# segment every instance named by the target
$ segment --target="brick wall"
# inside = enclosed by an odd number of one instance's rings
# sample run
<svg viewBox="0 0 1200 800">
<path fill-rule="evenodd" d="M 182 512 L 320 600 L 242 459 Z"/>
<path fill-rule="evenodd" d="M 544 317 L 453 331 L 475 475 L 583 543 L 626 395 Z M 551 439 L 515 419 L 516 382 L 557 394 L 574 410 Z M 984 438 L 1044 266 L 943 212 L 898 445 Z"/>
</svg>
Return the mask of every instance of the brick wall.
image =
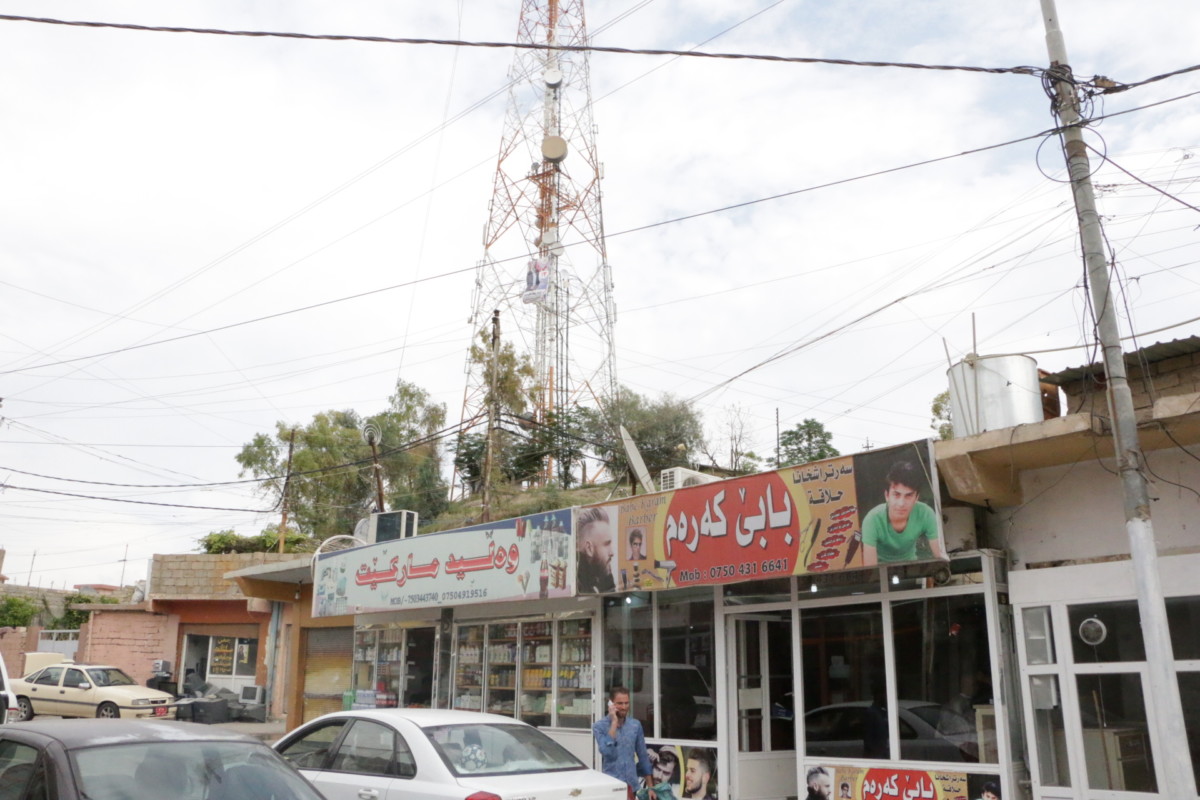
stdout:
<svg viewBox="0 0 1200 800">
<path fill-rule="evenodd" d="M 20 628 L 0 629 L 0 655 L 3 659 L 10 678 L 24 676 L 24 653 L 36 650 L 40 628 L 33 626 L 26 628 Z"/>
<path fill-rule="evenodd" d="M 262 553 L 217 555 L 201 554 L 160 554 L 153 557 L 148 593 L 151 600 L 190 599 L 235 599 L 244 597 L 235 582 L 224 577 L 226 573 L 253 566 L 295 560 L 296 554 Z"/>
<path fill-rule="evenodd" d="M 141 686 L 152 676 L 152 662 L 157 659 L 174 660 L 178 625 L 177 619 L 170 615 L 152 614 L 141 611 L 121 611 L 93 610 L 85 638 L 81 642 L 76 662 L 111 665 L 121 667 Z"/>
<path fill-rule="evenodd" d="M 1147 382 L 1141 366 L 1128 367 L 1128 378 L 1133 397 L 1135 409 L 1150 408 L 1156 398 L 1200 392 L 1200 352 L 1176 356 L 1151 363 L 1146 373 L 1150 378 Z M 1098 381 L 1085 379 L 1062 386 L 1067 398 L 1067 413 L 1094 413 L 1105 418 L 1109 416 L 1103 376 Z M 1154 387 L 1152 394 L 1148 383 Z"/>
</svg>

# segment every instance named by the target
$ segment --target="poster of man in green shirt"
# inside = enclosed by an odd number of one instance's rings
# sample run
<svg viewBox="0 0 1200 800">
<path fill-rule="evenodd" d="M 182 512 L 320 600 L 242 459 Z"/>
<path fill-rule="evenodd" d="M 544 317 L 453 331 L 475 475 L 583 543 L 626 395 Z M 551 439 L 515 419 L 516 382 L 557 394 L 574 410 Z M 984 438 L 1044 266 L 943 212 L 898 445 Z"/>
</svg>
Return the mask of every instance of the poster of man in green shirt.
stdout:
<svg viewBox="0 0 1200 800">
<path fill-rule="evenodd" d="M 945 559 L 937 511 L 930 505 L 920 499 L 922 492 L 930 490 L 930 481 L 921 460 L 896 460 L 887 473 L 883 501 L 867 513 L 862 522 L 862 541 L 864 566 L 925 559 Z M 917 546 L 923 543 L 928 545 L 928 553 L 921 551 Z"/>
</svg>

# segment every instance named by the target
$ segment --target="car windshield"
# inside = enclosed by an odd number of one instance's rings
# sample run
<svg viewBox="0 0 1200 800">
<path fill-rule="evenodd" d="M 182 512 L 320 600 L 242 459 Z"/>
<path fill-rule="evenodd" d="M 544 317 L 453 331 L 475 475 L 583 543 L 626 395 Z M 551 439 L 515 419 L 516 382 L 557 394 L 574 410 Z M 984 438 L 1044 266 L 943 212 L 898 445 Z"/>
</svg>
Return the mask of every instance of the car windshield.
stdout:
<svg viewBox="0 0 1200 800">
<path fill-rule="evenodd" d="M 120 669 L 113 667 L 100 667 L 98 668 L 88 668 L 86 671 L 93 685 L 100 687 L 106 686 L 123 685 L 134 685 L 135 681 Z"/>
<path fill-rule="evenodd" d="M 321 796 L 297 773 L 264 744 L 238 741 L 226 742 L 181 741 L 177 742 L 138 742 L 81 749 L 71 752 L 82 795 L 90 800 L 137 800 L 151 794 L 178 800 L 321 800 Z"/>
<path fill-rule="evenodd" d="M 477 776 L 559 771 L 585 769 L 584 765 L 563 747 L 536 729 L 526 725 L 514 724 L 483 724 L 428 726 L 424 731 L 453 773 L 458 776 Z"/>
</svg>

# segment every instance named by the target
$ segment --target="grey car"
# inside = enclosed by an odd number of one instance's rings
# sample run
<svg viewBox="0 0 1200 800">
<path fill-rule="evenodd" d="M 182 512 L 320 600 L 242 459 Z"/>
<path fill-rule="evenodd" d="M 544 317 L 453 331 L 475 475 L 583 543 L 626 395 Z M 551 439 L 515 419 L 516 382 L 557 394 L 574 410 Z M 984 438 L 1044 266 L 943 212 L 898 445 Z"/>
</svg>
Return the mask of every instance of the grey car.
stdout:
<svg viewBox="0 0 1200 800">
<path fill-rule="evenodd" d="M 886 711 L 865 701 L 827 705 L 813 710 L 805 715 L 807 755 L 841 758 L 888 758 Z M 901 699 L 897 710 L 901 759 L 940 762 L 978 762 L 974 723 L 934 703 Z"/>
<path fill-rule="evenodd" d="M 27 800 L 140 800 L 147 797 L 164 797 L 173 800 L 323 800 L 322 796 L 299 773 L 259 740 L 220 728 L 181 722 L 96 719 L 88 720 L 48 720 L 0 726 L 0 797 Z"/>
</svg>

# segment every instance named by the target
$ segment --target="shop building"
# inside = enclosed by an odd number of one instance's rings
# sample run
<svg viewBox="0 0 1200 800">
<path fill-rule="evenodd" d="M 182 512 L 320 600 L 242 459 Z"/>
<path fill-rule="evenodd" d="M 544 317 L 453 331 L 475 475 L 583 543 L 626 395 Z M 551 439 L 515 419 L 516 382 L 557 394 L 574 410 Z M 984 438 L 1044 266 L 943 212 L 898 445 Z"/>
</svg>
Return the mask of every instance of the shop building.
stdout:
<svg viewBox="0 0 1200 800">
<path fill-rule="evenodd" d="M 864 798 L 1073 798 L 1171 797 L 1155 763 L 1154 709 L 1144 701 L 1146 651 L 1141 644 L 1120 497 L 1103 416 L 1074 402 L 1064 415 L 935 443 L 917 443 L 774 472 L 326 554 L 294 586 L 314 625 L 335 623 L 350 641 L 342 702 L 364 706 L 423 705 L 493 711 L 537 724 L 589 763 L 596 763 L 589 725 L 603 714 L 606 687 L 627 685 L 652 747 L 657 777 L 675 785 L 675 795 L 750 800 L 809 796 Z M 1200 760 L 1200 622 L 1200 542 L 1194 528 L 1200 482 L 1200 347 L 1190 340 L 1140 352 L 1149 388 L 1158 380 L 1173 392 L 1147 391 L 1143 445 L 1155 477 L 1154 524 L 1193 762 Z M 937 517 L 936 533 L 916 542 L 915 560 L 889 563 L 866 515 L 884 502 L 898 461 L 915 463 L 927 482 L 914 493 Z M 1050 378 L 1073 388 L 1095 377 L 1071 371 Z M 241 570 L 238 582 L 268 584 L 271 577 Z M 304 657 L 297 652 L 295 680 L 303 685 Z"/>
</svg>

